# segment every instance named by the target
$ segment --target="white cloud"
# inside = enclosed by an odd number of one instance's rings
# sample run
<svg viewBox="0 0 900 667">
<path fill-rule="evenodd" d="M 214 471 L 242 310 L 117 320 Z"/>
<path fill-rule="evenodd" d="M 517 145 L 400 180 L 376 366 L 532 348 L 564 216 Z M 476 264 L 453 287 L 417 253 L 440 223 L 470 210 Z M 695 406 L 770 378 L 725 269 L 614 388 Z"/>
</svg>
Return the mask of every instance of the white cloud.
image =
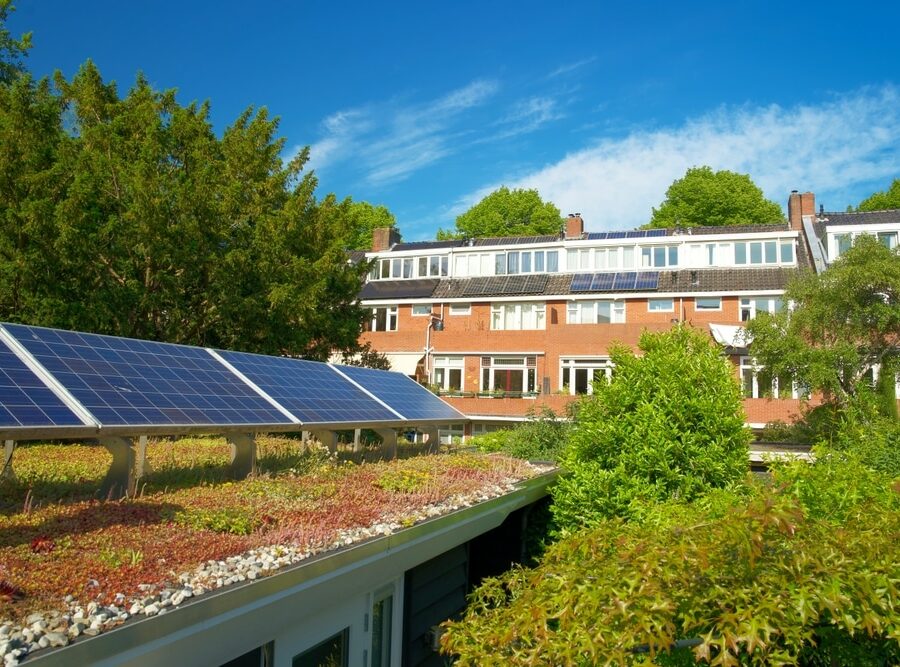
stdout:
<svg viewBox="0 0 900 667">
<path fill-rule="evenodd" d="M 496 134 L 478 141 L 494 141 L 532 132 L 551 122 L 562 118 L 566 115 L 560 110 L 556 100 L 548 97 L 532 97 L 514 103 L 508 113 L 495 124 L 501 128 Z"/>
<path fill-rule="evenodd" d="M 581 211 L 590 230 L 631 228 L 648 222 L 652 207 L 663 201 L 667 187 L 691 166 L 702 165 L 749 174 L 769 198 L 783 204 L 791 189 L 813 190 L 827 208 L 843 208 L 844 201 L 830 205 L 826 195 L 880 179 L 886 183 L 900 174 L 900 93 L 896 87 L 867 88 L 817 105 L 723 107 L 678 127 L 649 131 L 636 131 L 623 138 L 603 139 L 535 172 L 491 184 L 460 198 L 450 211 L 460 212 L 503 183 L 511 187 L 537 188 L 545 200 L 554 201 L 563 213 Z"/>
<path fill-rule="evenodd" d="M 547 74 L 546 78 L 549 79 L 555 78 L 572 72 L 596 61 L 597 57 L 593 56 L 591 57 L 574 62 L 562 65 L 558 67 L 554 70 Z"/>
</svg>

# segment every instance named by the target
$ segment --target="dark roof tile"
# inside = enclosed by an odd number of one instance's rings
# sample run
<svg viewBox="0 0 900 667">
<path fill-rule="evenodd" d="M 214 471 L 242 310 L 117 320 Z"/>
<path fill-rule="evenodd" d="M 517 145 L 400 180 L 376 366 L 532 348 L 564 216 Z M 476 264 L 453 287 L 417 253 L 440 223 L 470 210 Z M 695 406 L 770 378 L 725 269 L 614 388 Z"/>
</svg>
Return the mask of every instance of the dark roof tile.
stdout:
<svg viewBox="0 0 900 667">
<path fill-rule="evenodd" d="M 818 220 L 826 225 L 883 224 L 900 224 L 900 209 L 892 209 L 890 210 L 855 212 L 824 212 L 818 216 Z"/>
<path fill-rule="evenodd" d="M 370 281 L 365 284 L 359 294 L 361 300 L 420 298 L 431 297 L 441 280 L 437 278 L 431 279 L 402 280 L 390 281 Z"/>
</svg>

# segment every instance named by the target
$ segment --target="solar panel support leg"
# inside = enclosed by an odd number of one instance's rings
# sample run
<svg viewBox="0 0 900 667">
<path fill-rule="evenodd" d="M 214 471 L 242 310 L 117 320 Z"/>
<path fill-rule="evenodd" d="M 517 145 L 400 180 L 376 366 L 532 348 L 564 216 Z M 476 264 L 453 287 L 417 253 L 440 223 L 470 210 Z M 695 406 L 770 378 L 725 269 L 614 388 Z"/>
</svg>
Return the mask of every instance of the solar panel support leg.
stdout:
<svg viewBox="0 0 900 667">
<path fill-rule="evenodd" d="M 4 457 L 2 471 L 0 474 L 4 479 L 15 480 L 15 474 L 12 465 L 12 460 L 16 444 L 14 440 L 6 440 L 4 444 Z"/>
<path fill-rule="evenodd" d="M 139 482 L 144 477 L 150 473 L 151 471 L 146 455 L 148 439 L 146 435 L 139 437 L 136 447 L 135 458 L 135 483 Z"/>
<path fill-rule="evenodd" d="M 104 499 L 117 499 L 134 494 L 135 486 L 136 452 L 132 441 L 128 438 L 111 436 L 100 439 L 101 444 L 109 451 L 113 458 L 112 462 L 100 488 L 100 497 Z"/>
<path fill-rule="evenodd" d="M 313 431 L 311 435 L 323 445 L 327 447 L 330 452 L 337 452 L 337 432 L 326 430 L 320 430 L 318 431 Z"/>
<path fill-rule="evenodd" d="M 425 434 L 428 447 L 428 452 L 433 453 L 438 452 L 440 444 L 439 439 L 439 435 L 437 427 L 431 426 L 420 428 L 420 429 L 423 434 Z"/>
<path fill-rule="evenodd" d="M 361 447 L 361 429 L 354 429 L 354 435 L 352 451 L 356 452 L 360 451 Z"/>
<path fill-rule="evenodd" d="M 398 438 L 396 429 L 375 429 L 375 433 L 382 438 L 382 457 L 387 460 L 395 459 L 397 455 L 397 444 Z"/>
<path fill-rule="evenodd" d="M 257 472 L 256 442 L 252 434 L 233 434 L 226 437 L 231 449 L 230 462 L 230 477 L 237 480 L 242 479 Z"/>
</svg>

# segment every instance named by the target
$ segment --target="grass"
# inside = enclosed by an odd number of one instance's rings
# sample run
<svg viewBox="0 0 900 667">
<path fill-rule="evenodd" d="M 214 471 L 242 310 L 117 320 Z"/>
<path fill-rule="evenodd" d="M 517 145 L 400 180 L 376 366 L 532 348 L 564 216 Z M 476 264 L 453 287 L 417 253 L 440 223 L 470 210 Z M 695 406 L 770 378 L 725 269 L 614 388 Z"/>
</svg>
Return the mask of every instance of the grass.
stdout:
<svg viewBox="0 0 900 667">
<path fill-rule="evenodd" d="M 151 473 L 142 480 L 137 497 L 117 502 L 93 497 L 111 459 L 102 446 L 79 444 L 35 444 L 18 447 L 14 460 L 15 480 L 0 480 L 0 620 L 20 620 L 29 613 L 59 608 L 67 594 L 85 604 L 92 600 L 108 604 L 118 595 L 139 596 L 141 584 L 163 586 L 207 560 L 221 560 L 259 546 L 285 544 L 314 548 L 330 544 L 341 530 L 373 525 L 388 516 L 400 517 L 452 496 L 535 474 L 525 463 L 513 459 L 470 453 L 435 454 L 394 461 L 355 464 L 318 448 L 305 449 L 300 441 L 284 437 L 259 437 L 258 446 L 259 475 L 240 481 L 227 480 L 229 447 L 222 437 L 151 441 L 146 452 Z"/>
</svg>

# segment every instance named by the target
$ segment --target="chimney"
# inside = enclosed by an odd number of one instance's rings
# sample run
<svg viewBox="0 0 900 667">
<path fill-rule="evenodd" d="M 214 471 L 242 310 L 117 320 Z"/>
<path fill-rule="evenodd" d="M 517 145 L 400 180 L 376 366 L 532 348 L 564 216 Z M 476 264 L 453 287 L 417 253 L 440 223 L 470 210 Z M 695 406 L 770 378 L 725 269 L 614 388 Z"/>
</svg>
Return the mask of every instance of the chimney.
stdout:
<svg viewBox="0 0 900 667">
<path fill-rule="evenodd" d="M 796 190 L 792 190 L 789 197 L 788 208 L 788 217 L 791 229 L 801 231 L 803 227 L 802 223 L 804 217 L 811 217 L 815 215 L 815 196 L 813 192 L 800 193 Z"/>
<path fill-rule="evenodd" d="M 583 237 L 584 229 L 584 223 L 580 213 L 576 213 L 572 214 L 569 214 L 566 221 L 565 238 L 568 239 L 580 239 Z"/>
<path fill-rule="evenodd" d="M 372 252 L 378 252 L 388 250 L 395 244 L 400 241 L 400 235 L 396 228 L 392 227 L 383 227 L 373 229 L 373 233 Z"/>
</svg>

